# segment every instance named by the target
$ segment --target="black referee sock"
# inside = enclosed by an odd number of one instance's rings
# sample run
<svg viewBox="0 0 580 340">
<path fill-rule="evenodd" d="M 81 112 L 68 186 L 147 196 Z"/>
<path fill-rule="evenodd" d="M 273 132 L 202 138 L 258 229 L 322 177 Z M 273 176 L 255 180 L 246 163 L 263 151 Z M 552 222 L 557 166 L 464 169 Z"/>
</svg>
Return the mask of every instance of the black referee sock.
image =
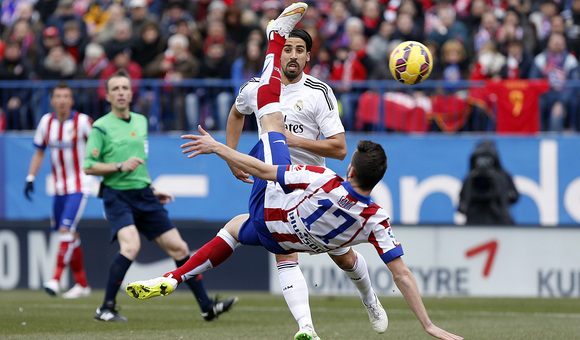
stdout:
<svg viewBox="0 0 580 340">
<path fill-rule="evenodd" d="M 106 287 L 105 300 L 103 307 L 110 308 L 112 307 L 105 305 L 107 301 L 115 301 L 117 293 L 121 285 L 125 275 L 131 265 L 132 261 L 126 258 L 126 257 L 119 253 L 113 260 L 110 266 L 109 275 Z"/>
</svg>

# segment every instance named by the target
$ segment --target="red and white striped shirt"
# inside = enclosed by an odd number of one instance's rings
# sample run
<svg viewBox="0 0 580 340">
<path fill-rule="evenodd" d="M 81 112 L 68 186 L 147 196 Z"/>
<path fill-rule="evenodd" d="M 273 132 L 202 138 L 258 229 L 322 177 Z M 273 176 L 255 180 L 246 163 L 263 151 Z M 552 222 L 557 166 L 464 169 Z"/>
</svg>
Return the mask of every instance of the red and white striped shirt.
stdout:
<svg viewBox="0 0 580 340">
<path fill-rule="evenodd" d="M 319 253 L 363 243 L 371 243 L 385 263 L 403 254 L 402 247 L 395 237 L 388 221 L 389 217 L 385 210 L 373 202 L 370 197 L 361 195 L 354 190 L 350 184 L 331 170 L 323 167 L 298 165 L 279 166 L 278 173 L 278 183 L 269 182 L 265 193 L 264 214 L 267 228 L 280 246 L 286 250 L 304 252 Z"/>
<path fill-rule="evenodd" d="M 65 195 L 75 193 L 89 193 L 91 177 L 84 172 L 82 166 L 86 150 L 86 143 L 92 127 L 92 120 L 88 115 L 72 111 L 69 118 L 62 123 L 57 118 L 56 113 L 46 113 L 41 119 L 37 127 L 33 141 L 35 146 L 42 149 L 50 147 L 50 156 L 54 181 L 55 195 Z"/>
</svg>

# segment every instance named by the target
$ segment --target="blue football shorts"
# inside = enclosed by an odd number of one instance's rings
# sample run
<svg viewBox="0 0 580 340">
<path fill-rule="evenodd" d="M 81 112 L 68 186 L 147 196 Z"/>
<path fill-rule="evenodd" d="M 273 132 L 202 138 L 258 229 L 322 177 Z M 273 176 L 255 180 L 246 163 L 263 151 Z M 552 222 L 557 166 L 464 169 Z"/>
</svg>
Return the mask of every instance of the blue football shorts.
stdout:
<svg viewBox="0 0 580 340">
<path fill-rule="evenodd" d="M 88 195 L 81 193 L 73 193 L 75 194 L 61 195 L 54 196 L 51 223 L 51 230 L 56 231 L 62 226 L 68 228 L 72 233 L 76 232 L 77 226 L 83 214 L 88 199 Z"/>
<path fill-rule="evenodd" d="M 241 244 L 250 245 L 260 245 L 266 248 L 269 252 L 280 254 L 288 254 L 274 239 L 266 226 L 264 216 L 264 200 L 267 181 L 254 177 L 254 182 L 250 196 L 249 203 L 249 219 L 244 222 L 239 232 L 238 237 Z M 291 160 L 289 150 L 286 143 L 286 138 L 283 134 L 276 132 L 270 132 L 262 136 L 251 152 L 248 154 L 269 164 L 275 164 L 284 165 L 291 164 Z"/>
<path fill-rule="evenodd" d="M 175 227 L 169 218 L 168 213 L 159 200 L 153 193 L 152 189 L 148 186 L 142 189 L 132 190 L 118 190 L 105 186 L 102 192 L 106 218 L 111 226 L 111 236 L 110 241 L 112 242 L 116 239 L 118 231 L 122 228 L 131 225 L 135 225 L 141 234 L 143 234 L 149 241 Z"/>
</svg>

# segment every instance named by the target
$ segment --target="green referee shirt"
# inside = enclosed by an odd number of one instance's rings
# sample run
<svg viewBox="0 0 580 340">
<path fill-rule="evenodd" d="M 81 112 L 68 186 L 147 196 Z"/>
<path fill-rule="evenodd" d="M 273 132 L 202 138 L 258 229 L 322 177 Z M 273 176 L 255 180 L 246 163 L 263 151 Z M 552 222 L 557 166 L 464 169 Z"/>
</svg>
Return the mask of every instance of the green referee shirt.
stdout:
<svg viewBox="0 0 580 340">
<path fill-rule="evenodd" d="M 89 168 L 98 162 L 107 163 L 115 163 L 122 162 L 133 156 L 141 159 L 146 162 L 148 157 L 148 123 L 146 117 L 140 114 L 130 112 L 130 121 L 128 122 L 119 118 L 111 112 L 95 121 L 87 142 L 87 150 L 83 165 L 84 168 Z M 127 190 L 142 189 L 151 184 L 151 182 L 146 165 L 139 165 L 135 171 L 131 172 L 117 172 L 103 176 L 103 180 L 105 185 L 117 190 Z"/>
</svg>

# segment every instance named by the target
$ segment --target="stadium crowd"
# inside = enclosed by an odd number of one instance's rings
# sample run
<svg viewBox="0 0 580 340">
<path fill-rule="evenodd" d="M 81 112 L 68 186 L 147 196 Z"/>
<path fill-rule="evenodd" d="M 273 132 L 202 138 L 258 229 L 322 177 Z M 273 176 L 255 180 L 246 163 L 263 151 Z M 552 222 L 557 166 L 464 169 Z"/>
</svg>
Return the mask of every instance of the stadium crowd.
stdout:
<svg viewBox="0 0 580 340">
<path fill-rule="evenodd" d="M 494 97 L 488 91 L 469 88 L 458 91 L 454 85 L 468 80 L 505 79 L 548 79 L 536 108 L 539 114 L 539 130 L 580 131 L 579 73 L 580 39 L 580 0 L 354 0 L 308 1 L 309 10 L 299 25 L 310 33 L 314 41 L 307 73 L 332 84 L 341 102 L 347 129 L 369 129 L 359 112 L 373 97 L 372 88 L 361 89 L 352 85 L 365 80 L 392 80 L 387 59 L 394 46 L 403 41 L 412 40 L 423 42 L 432 51 L 434 67 L 429 79 L 440 80 L 443 85 L 431 88 L 407 88 L 403 91 L 415 101 L 421 96 L 453 96 L 463 112 L 466 106 L 470 114 L 446 120 L 432 119 L 439 124 L 418 128 L 429 131 L 490 130 L 487 120 L 493 120 Z M 211 130 L 212 124 L 206 113 L 230 108 L 240 84 L 259 73 L 265 50 L 264 27 L 292 1 L 215 0 L 2 0 L 0 21 L 0 80 L 102 80 L 124 67 L 133 79 L 163 79 L 169 84 L 185 79 L 233 79 L 237 85 L 213 91 L 193 88 L 170 100 L 174 111 L 187 111 L 187 103 L 195 102 L 199 109 L 184 115 L 200 117 Z M 31 89 L 0 87 L 0 129 L 25 130 L 35 127 L 34 107 L 39 100 Z M 164 130 L 188 127 L 166 112 Z M 135 102 L 142 105 L 151 100 L 146 93 L 135 91 L 139 95 Z M 95 119 L 108 112 L 104 109 L 85 112 Z M 166 85 L 161 90 L 172 94 L 179 89 Z M 436 111 L 438 101 L 431 101 L 429 110 Z M 104 98 L 104 87 L 97 90 L 98 98 Z M 214 128 L 224 127 L 214 121 Z"/>
</svg>

